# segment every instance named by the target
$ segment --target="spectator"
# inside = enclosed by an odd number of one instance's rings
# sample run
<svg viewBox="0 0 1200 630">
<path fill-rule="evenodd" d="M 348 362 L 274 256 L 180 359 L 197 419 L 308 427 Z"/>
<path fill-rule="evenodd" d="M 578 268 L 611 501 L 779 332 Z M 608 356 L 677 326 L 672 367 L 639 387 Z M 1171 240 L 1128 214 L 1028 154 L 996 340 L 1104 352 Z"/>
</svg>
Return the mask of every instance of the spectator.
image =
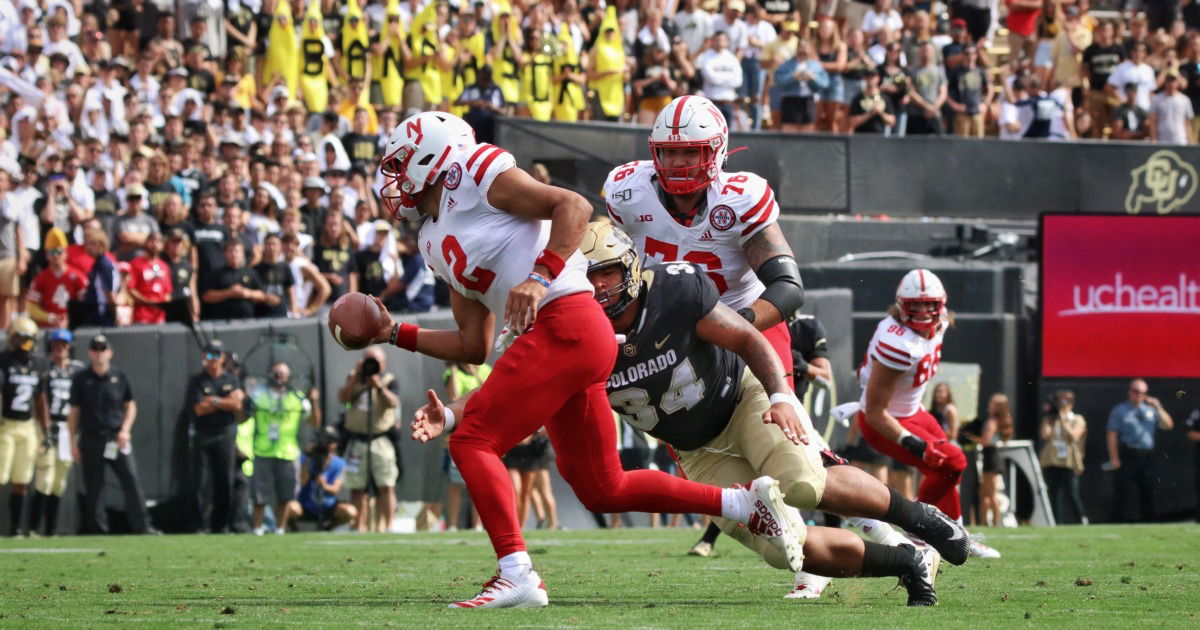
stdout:
<svg viewBox="0 0 1200 630">
<path fill-rule="evenodd" d="M 44 409 L 41 404 L 41 365 L 33 355 L 38 329 L 36 324 L 28 318 L 19 317 L 8 328 L 6 349 L 0 355 L 0 393 L 2 397 L 0 408 L 0 487 L 9 485 L 9 511 L 11 523 L 6 535 L 15 536 L 22 535 L 22 516 L 27 487 L 33 478 L 38 442 L 38 429 L 46 430 L 44 426 L 35 427 L 45 422 Z"/>
<path fill-rule="evenodd" d="M 167 309 L 167 321 L 189 324 L 200 318 L 200 308 L 196 276 L 191 261 L 193 257 L 187 232 L 182 227 L 176 227 L 167 232 L 164 255 L 171 281 L 171 298 Z"/>
<path fill-rule="evenodd" d="M 314 264 L 300 252 L 299 239 L 293 234 L 285 233 L 281 240 L 285 259 L 293 275 L 294 301 L 289 317 L 308 317 L 316 314 L 327 301 L 331 291 L 330 285 Z"/>
<path fill-rule="evenodd" d="M 87 255 L 94 260 L 90 266 L 87 285 L 80 308 L 80 316 L 76 319 L 73 314 L 70 318 L 74 325 L 115 326 L 116 309 L 119 303 L 118 292 L 120 285 L 120 277 L 114 262 L 108 254 L 109 241 L 106 233 L 97 227 L 84 230 L 84 246 Z"/>
<path fill-rule="evenodd" d="M 671 101 L 678 86 L 673 76 L 666 49 L 655 43 L 647 47 L 638 71 L 631 85 L 634 97 L 638 100 L 637 123 L 652 126 L 660 111 Z"/>
<path fill-rule="evenodd" d="M 325 427 L 317 433 L 317 441 L 309 453 L 301 456 L 300 465 L 300 490 L 295 500 L 289 502 L 284 518 L 300 520 L 310 519 L 316 521 L 322 529 L 327 530 L 357 520 L 357 510 L 353 505 L 337 500 L 345 481 L 346 461 L 337 455 L 338 433 L 331 427 Z"/>
<path fill-rule="evenodd" d="M 1008 15 L 1006 23 L 1009 33 L 1009 42 L 1010 54 L 1019 59 L 1033 59 L 1038 44 L 1037 31 L 1038 19 L 1041 13 L 1043 4 L 1040 0 L 1004 0 L 1008 10 Z"/>
<path fill-rule="evenodd" d="M 247 266 L 253 267 L 259 263 L 262 257 L 262 250 L 259 237 L 254 231 L 247 229 L 244 210 L 239 206 L 233 205 L 226 208 L 223 218 L 223 222 L 229 234 L 229 238 L 241 241 L 243 245 L 243 249 L 247 256 Z"/>
<path fill-rule="evenodd" d="M 406 232 L 402 235 L 399 245 L 399 268 L 397 276 L 393 277 L 389 284 L 389 288 L 394 288 L 396 292 L 392 300 L 387 303 L 391 309 L 403 312 L 421 313 L 429 311 L 433 307 L 435 286 L 433 274 L 426 264 L 418 246 L 415 232 Z"/>
<path fill-rule="evenodd" d="M 42 433 L 42 438 L 35 465 L 35 492 L 31 505 L 28 530 L 32 536 L 38 532 L 48 537 L 57 534 L 57 519 L 59 503 L 65 491 L 73 461 L 68 418 L 72 381 L 76 375 L 87 368 L 82 362 L 71 359 L 72 333 L 64 327 L 50 331 L 47 337 L 50 348 L 50 361 L 42 375 L 45 401 L 49 421 Z"/>
<path fill-rule="evenodd" d="M 677 31 L 687 46 L 689 57 L 694 60 L 705 47 L 713 33 L 713 16 L 699 6 L 699 0 L 682 0 L 679 8 L 676 12 L 673 19 Z M 771 0 L 768 0 L 767 8 L 768 12 L 772 11 Z"/>
<path fill-rule="evenodd" d="M 126 207 L 125 212 L 117 217 L 113 225 L 113 232 L 116 244 L 114 253 L 119 261 L 126 262 L 132 260 L 141 253 L 143 244 L 149 234 L 153 232 L 158 232 L 158 225 L 156 221 L 142 211 L 143 202 L 146 197 L 146 190 L 141 184 L 132 184 L 125 187 L 125 195 Z"/>
<path fill-rule="evenodd" d="M 478 142 L 495 142 L 496 119 L 505 115 L 507 102 L 501 89 L 493 82 L 492 67 L 484 65 L 477 73 L 477 82 L 466 88 L 456 101 L 457 106 L 468 108 L 463 118 L 473 128 Z"/>
<path fill-rule="evenodd" d="M 943 134 L 943 129 L 940 110 L 946 100 L 948 91 L 946 76 L 940 65 L 935 64 L 935 49 L 932 43 L 927 42 L 918 49 L 919 65 L 910 72 L 910 88 L 908 92 L 911 99 L 908 108 L 906 135 Z"/>
<path fill-rule="evenodd" d="M 364 241 L 365 248 L 355 253 L 352 269 L 352 283 L 361 292 L 378 297 L 386 303 L 401 289 L 398 285 L 394 287 L 391 282 L 397 276 L 396 261 L 390 252 L 395 249 L 384 249 L 391 236 L 391 225 L 386 221 L 380 220 L 373 223 L 374 230 L 370 234 L 370 241 Z"/>
<path fill-rule="evenodd" d="M 936 419 L 950 441 L 957 441 L 960 427 L 960 416 L 956 405 L 953 400 L 952 392 L 948 383 L 943 382 L 937 384 L 933 389 L 929 409 L 929 413 Z"/>
<path fill-rule="evenodd" d="M 1189 33 L 1186 40 L 1185 58 L 1180 67 L 1183 83 L 1182 92 L 1190 99 L 1193 113 L 1200 111 L 1200 33 Z M 1200 118 L 1193 117 L 1189 125 L 1189 141 L 1194 144 L 1200 141 L 1200 136 L 1196 133 L 1200 127 Z"/>
<path fill-rule="evenodd" d="M 872 8 L 867 10 L 863 17 L 860 28 L 868 38 L 875 38 L 880 31 L 885 29 L 896 33 L 903 29 L 903 24 L 899 13 L 894 9 L 892 0 L 875 0 Z"/>
<path fill-rule="evenodd" d="M 1169 430 L 1174 426 L 1172 417 L 1162 406 L 1157 398 L 1149 396 L 1147 383 L 1141 379 L 1134 379 L 1129 385 L 1128 400 L 1117 404 L 1110 412 L 1107 423 L 1106 439 L 1109 458 L 1109 469 L 1116 472 L 1116 481 L 1111 516 L 1112 522 L 1122 522 L 1132 509 L 1134 522 L 1150 522 L 1155 516 L 1153 498 L 1154 480 L 1152 468 L 1156 429 Z M 1135 485 L 1139 501 L 1135 505 L 1131 495 Z"/>
<path fill-rule="evenodd" d="M 1087 425 L 1083 416 L 1073 411 L 1075 396 L 1071 390 L 1059 390 L 1052 398 L 1053 405 L 1042 421 L 1039 430 L 1040 439 L 1045 442 L 1040 455 L 1040 463 L 1057 524 L 1088 523 L 1088 517 L 1080 493 L 1079 479 L 1084 470 L 1084 449 L 1086 441 Z"/>
<path fill-rule="evenodd" d="M 82 533 L 108 533 L 109 529 L 102 496 L 105 485 L 104 473 L 106 465 L 116 474 L 124 492 L 126 518 L 133 533 L 159 533 L 150 523 L 132 449 L 132 429 L 137 416 L 137 407 L 130 383 L 124 372 L 111 364 L 113 353 L 106 336 L 100 333 L 90 340 L 88 351 L 90 367 L 75 374 L 71 384 L 68 423 L 74 460 L 81 463 L 84 489 L 84 507 L 82 517 Z"/>
<path fill-rule="evenodd" d="M 1144 110 L 1149 111 L 1151 104 L 1151 96 L 1157 87 L 1154 70 L 1146 63 L 1147 49 L 1145 44 L 1138 42 L 1132 46 L 1129 59 L 1118 64 L 1113 70 L 1109 77 L 1107 84 L 1110 95 L 1115 95 L 1118 88 L 1132 83 L 1137 85 L 1137 92 L 1136 105 Z"/>
<path fill-rule="evenodd" d="M 344 428 L 349 437 L 345 450 L 347 462 L 347 486 L 351 491 L 352 502 L 357 512 L 356 531 L 390 531 L 396 505 L 395 487 L 399 476 L 398 460 L 389 433 L 398 426 L 399 406 L 399 388 L 392 375 L 386 371 L 386 357 L 378 347 L 370 347 L 363 355 L 338 391 L 338 403 L 346 406 Z M 372 486 L 378 492 L 374 519 L 369 511 L 367 488 Z"/>
<path fill-rule="evenodd" d="M 257 305 L 274 306 L 280 302 L 280 297 L 269 293 L 263 290 L 261 281 L 254 270 L 246 265 L 243 243 L 239 240 L 231 239 L 225 244 L 225 266 L 205 277 L 201 286 L 202 320 L 233 320 L 254 318 Z"/>
<path fill-rule="evenodd" d="M 224 266 L 224 253 L 225 245 L 230 236 L 226 227 L 218 222 L 218 206 L 216 196 L 207 190 L 200 195 L 196 210 L 195 224 L 192 229 L 193 244 L 195 248 L 196 274 L 202 278 Z"/>
<path fill-rule="evenodd" d="M 864 73 L 865 79 L 864 90 L 851 104 L 849 114 L 849 126 L 852 134 L 885 134 L 896 125 L 896 119 L 895 112 L 890 99 L 884 96 L 880 89 L 880 78 L 877 72 L 873 70 L 868 70 Z"/>
<path fill-rule="evenodd" d="M 978 65 L 978 50 L 974 44 L 967 44 L 963 49 L 963 61 L 961 66 L 950 72 L 948 79 L 947 103 L 954 114 L 953 119 L 954 132 L 956 136 L 980 138 L 984 137 L 984 113 L 988 108 L 992 97 L 987 72 Z"/>
<path fill-rule="evenodd" d="M 254 425 L 253 453 L 254 463 L 253 488 L 254 501 L 253 524 L 255 536 L 265 534 L 264 519 L 265 507 L 272 504 L 277 520 L 275 534 L 285 534 L 290 512 L 287 507 L 296 495 L 298 477 L 299 433 L 301 425 L 305 420 L 313 417 L 312 403 L 304 393 L 295 389 L 291 382 L 291 369 L 286 361 L 277 361 L 270 367 L 269 382 L 250 395 L 250 409 Z"/>
<path fill-rule="evenodd" d="M 1106 21 L 1101 23 L 1095 31 L 1093 43 L 1084 50 L 1082 57 L 1082 70 L 1088 81 L 1087 106 L 1094 120 L 1101 122 L 1093 130 L 1092 137 L 1102 137 L 1104 124 L 1112 119 L 1116 107 L 1122 102 L 1117 89 L 1108 87 L 1110 77 L 1115 69 L 1125 59 L 1125 47 L 1115 41 L 1115 27 L 1112 22 Z"/>
<path fill-rule="evenodd" d="M 1191 122 L 1195 117 L 1190 99 L 1179 90 L 1183 79 L 1176 71 L 1171 71 L 1166 74 L 1163 84 L 1163 91 L 1154 96 L 1147 123 L 1151 141 L 1166 144 L 1189 145 L 1189 131 Z"/>
<path fill-rule="evenodd" d="M 1013 424 L 1007 396 L 997 393 L 989 399 L 986 418 L 979 418 L 962 428 L 962 436 L 974 446 L 969 450 L 975 450 L 980 453 L 982 462 L 979 492 L 978 517 L 974 522 L 989 526 L 998 527 L 1002 525 L 1002 517 L 999 498 L 999 476 L 1001 472 L 997 447 L 999 443 L 1013 438 Z"/>
<path fill-rule="evenodd" d="M 353 248 L 345 220 L 340 213 L 331 210 L 323 218 L 321 232 L 314 246 L 314 262 L 332 289 L 329 299 L 335 301 L 343 295 L 357 291 L 357 278 L 351 274 L 354 262 Z"/>
<path fill-rule="evenodd" d="M 761 128 L 761 109 L 760 105 L 765 77 L 763 71 L 762 60 L 766 47 L 777 38 L 775 28 L 763 18 L 765 14 L 762 8 L 753 4 L 747 7 L 745 22 L 747 43 L 742 52 L 741 62 L 742 66 L 743 82 L 740 92 L 742 96 L 749 104 L 752 130 Z"/>
<path fill-rule="evenodd" d="M 69 326 L 68 307 L 70 301 L 82 300 L 87 284 L 87 276 L 66 264 L 67 237 L 59 228 L 52 228 L 47 231 L 44 248 L 48 264 L 34 279 L 26 296 L 26 305 L 31 318 L 44 328 L 65 328 Z"/>
<path fill-rule="evenodd" d="M 169 264 L 160 258 L 163 245 L 163 236 L 156 231 L 148 235 L 144 243 L 143 252 L 130 263 L 128 290 L 133 302 L 133 322 L 141 324 L 158 324 L 166 321 L 166 306 L 171 301 L 173 292 L 171 269 Z"/>
<path fill-rule="evenodd" d="M 479 365 L 457 362 L 447 362 L 447 367 L 443 375 L 443 382 L 446 388 L 446 400 L 454 401 L 479 388 L 491 373 L 491 367 L 486 364 Z M 447 473 L 449 482 L 446 499 L 446 531 L 457 531 L 459 527 L 463 493 L 466 491 L 463 479 L 451 457 L 448 449 L 443 449 L 443 467 Z M 471 524 L 472 529 L 481 529 L 478 513 L 472 513 Z M 448 443 L 448 439 L 442 442 Z"/>
<path fill-rule="evenodd" d="M 712 39 L 712 46 L 697 59 L 697 68 L 703 79 L 703 89 L 705 94 L 715 105 L 722 114 L 730 127 L 734 126 L 737 91 L 743 83 L 742 68 L 737 56 L 730 50 L 730 34 L 725 30 L 717 30 Z M 727 4 L 736 6 L 741 4 L 741 0 L 732 0 Z M 738 19 L 737 24 L 745 25 Z"/>
<path fill-rule="evenodd" d="M 907 109 L 911 99 L 909 92 L 910 83 L 904 68 L 903 52 L 902 45 L 896 41 L 887 45 L 883 59 L 879 64 L 880 72 L 880 85 L 881 93 L 889 100 L 896 115 L 896 123 L 889 128 L 888 134 L 903 137 L 907 127 Z"/>
<path fill-rule="evenodd" d="M 811 43 L 802 40 L 797 46 L 794 57 L 780 64 L 774 74 L 774 84 L 780 96 L 780 110 L 781 130 L 785 132 L 810 132 L 815 129 L 816 117 L 816 93 L 829 82 L 829 78 L 819 61 L 812 57 Z"/>
<path fill-rule="evenodd" d="M 206 521 L 212 533 L 222 533 L 230 530 L 232 524 L 235 442 L 238 423 L 244 421 L 243 406 L 245 395 L 237 376 L 226 370 L 224 344 L 214 338 L 203 347 L 203 370 L 190 379 L 187 398 L 193 415 L 191 435 L 195 505 L 198 527 L 202 532 Z"/>
<path fill-rule="evenodd" d="M 15 203 L 14 194 L 10 191 L 11 177 L 8 172 L 0 172 L 0 321 L 9 321 L 16 308 L 17 298 L 20 293 L 19 279 L 26 271 L 26 252 L 23 241 L 22 231 L 19 226 L 20 214 L 20 205 Z"/>
<path fill-rule="evenodd" d="M 1139 87 L 1137 83 L 1129 83 L 1124 88 L 1126 101 L 1116 108 L 1111 119 L 1112 138 L 1120 140 L 1142 140 L 1148 138 L 1150 133 L 1148 123 L 1149 113 L 1137 104 L 1137 99 Z"/>
<path fill-rule="evenodd" d="M 847 59 L 847 49 L 831 17 L 823 17 L 819 19 L 814 44 L 814 51 L 829 79 L 826 85 L 818 89 L 817 114 L 817 128 L 822 131 L 841 132 L 847 109 L 847 97 L 842 74 L 845 70 Z"/>
<path fill-rule="evenodd" d="M 288 265 L 284 260 L 282 240 L 278 234 L 269 234 L 264 240 L 262 261 L 253 268 L 266 293 L 277 297 L 278 301 L 273 304 L 265 302 L 256 305 L 256 316 L 263 318 L 286 317 L 295 303 L 295 280 Z"/>
<path fill-rule="evenodd" d="M 1072 101 L 1081 102 L 1082 92 L 1082 64 L 1083 54 L 1093 43 L 1092 31 L 1085 25 L 1077 6 L 1070 5 L 1063 8 L 1061 21 L 1058 26 L 1058 32 L 1055 37 L 1051 54 L 1053 62 L 1052 75 L 1055 86 L 1064 87 L 1072 91 Z"/>
</svg>

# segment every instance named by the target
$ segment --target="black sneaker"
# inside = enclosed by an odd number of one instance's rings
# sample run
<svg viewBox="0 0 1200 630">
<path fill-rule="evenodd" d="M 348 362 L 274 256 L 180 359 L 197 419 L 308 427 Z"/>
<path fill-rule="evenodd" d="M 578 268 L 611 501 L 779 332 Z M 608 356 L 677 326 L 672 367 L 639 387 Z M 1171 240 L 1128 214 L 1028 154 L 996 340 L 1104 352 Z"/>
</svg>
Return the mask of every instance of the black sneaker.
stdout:
<svg viewBox="0 0 1200 630">
<path fill-rule="evenodd" d="M 933 547 L 947 561 L 956 566 L 964 564 L 970 555 L 970 540 L 964 528 L 933 505 L 921 503 L 921 507 L 924 513 L 919 525 L 912 533 Z"/>
<path fill-rule="evenodd" d="M 935 606 L 938 602 L 934 586 L 941 559 L 939 553 L 930 548 L 919 549 L 911 545 L 899 545 L 913 553 L 913 564 L 910 572 L 900 577 L 900 585 L 904 586 L 908 593 L 907 606 Z"/>
</svg>

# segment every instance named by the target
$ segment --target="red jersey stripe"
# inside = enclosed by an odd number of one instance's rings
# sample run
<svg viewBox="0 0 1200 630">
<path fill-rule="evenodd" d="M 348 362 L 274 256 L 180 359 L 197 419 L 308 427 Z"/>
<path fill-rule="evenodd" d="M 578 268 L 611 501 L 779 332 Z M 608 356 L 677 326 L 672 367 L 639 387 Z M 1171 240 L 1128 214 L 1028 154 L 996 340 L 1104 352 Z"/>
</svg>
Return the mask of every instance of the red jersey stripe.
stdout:
<svg viewBox="0 0 1200 630">
<path fill-rule="evenodd" d="M 910 357 L 909 353 L 901 349 L 892 346 L 881 341 L 877 342 L 880 347 L 889 351 L 894 354 L 905 357 Z"/>
<path fill-rule="evenodd" d="M 494 145 L 488 144 L 485 143 L 479 146 L 466 163 L 465 168 L 469 171 L 477 158 L 478 158 L 489 149 L 495 148 Z"/>
<path fill-rule="evenodd" d="M 747 222 L 759 212 L 768 206 L 768 200 L 773 197 L 773 191 L 768 187 L 764 194 L 757 204 L 754 206 L 745 214 L 741 218 L 742 222 Z"/>
<path fill-rule="evenodd" d="M 742 231 L 742 236 L 746 236 L 753 232 L 771 216 L 770 206 L 774 203 L 773 192 L 768 189 L 767 194 L 764 198 L 765 203 L 760 201 L 760 205 L 768 209 L 760 213 L 759 216 Z M 750 214 L 754 213 L 753 209 Z"/>
<path fill-rule="evenodd" d="M 501 155 L 505 153 L 504 149 L 495 148 L 491 153 L 487 154 L 480 164 L 479 168 L 474 175 L 474 180 L 477 186 L 481 185 L 483 177 L 494 160 Z"/>
</svg>

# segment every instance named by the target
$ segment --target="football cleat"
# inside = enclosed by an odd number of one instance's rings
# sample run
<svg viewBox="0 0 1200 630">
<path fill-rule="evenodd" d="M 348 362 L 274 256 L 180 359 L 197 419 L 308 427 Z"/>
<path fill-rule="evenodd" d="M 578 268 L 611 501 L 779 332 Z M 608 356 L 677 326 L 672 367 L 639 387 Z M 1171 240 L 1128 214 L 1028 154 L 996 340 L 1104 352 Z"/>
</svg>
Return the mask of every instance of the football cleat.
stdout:
<svg viewBox="0 0 1200 630">
<path fill-rule="evenodd" d="M 970 554 L 971 541 L 962 525 L 951 519 L 935 506 L 921 503 L 924 514 L 919 524 L 912 533 L 927 543 L 935 549 L 950 563 L 957 566 L 965 563 Z"/>
<path fill-rule="evenodd" d="M 816 599 L 820 597 L 825 587 L 831 582 L 831 578 L 823 576 L 815 575 L 804 571 L 796 573 L 794 586 L 792 590 L 783 597 L 786 599 Z"/>
<path fill-rule="evenodd" d="M 511 579 L 498 575 L 494 576 L 483 585 L 483 590 L 471 599 L 452 603 L 448 607 L 454 609 L 494 608 L 524 608 L 543 607 L 548 605 L 548 597 L 545 585 L 535 571 L 530 570 L 524 578 Z"/>
<path fill-rule="evenodd" d="M 799 572 L 803 564 L 803 547 L 800 539 L 796 532 L 801 530 L 804 524 L 796 522 L 784 501 L 777 481 L 771 477 L 763 476 L 753 481 L 749 488 L 742 491 L 749 493 L 751 513 L 745 524 L 750 533 L 763 537 L 783 553 L 791 570 Z"/>
<path fill-rule="evenodd" d="M 904 586 L 908 593 L 907 606 L 936 606 L 938 602 L 934 586 L 941 560 L 937 551 L 928 547 L 921 549 L 908 545 L 901 545 L 902 548 L 910 549 L 914 556 L 914 562 L 911 572 L 900 577 L 900 585 Z"/>
<path fill-rule="evenodd" d="M 686 554 L 690 556 L 708 557 L 712 554 L 713 547 L 712 543 L 702 540 L 691 547 L 691 548 Z"/>
<path fill-rule="evenodd" d="M 1001 555 L 999 551 L 977 540 L 971 539 L 969 547 L 970 556 L 985 559 L 1000 559 Z"/>
</svg>

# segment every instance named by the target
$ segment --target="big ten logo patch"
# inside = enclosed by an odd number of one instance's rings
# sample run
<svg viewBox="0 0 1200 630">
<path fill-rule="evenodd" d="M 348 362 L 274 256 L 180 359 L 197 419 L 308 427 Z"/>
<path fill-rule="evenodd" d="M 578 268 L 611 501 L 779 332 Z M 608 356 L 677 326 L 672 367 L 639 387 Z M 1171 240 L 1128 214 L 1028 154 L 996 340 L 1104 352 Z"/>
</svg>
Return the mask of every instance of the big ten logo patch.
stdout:
<svg viewBox="0 0 1200 630">
<path fill-rule="evenodd" d="M 1178 154 L 1170 150 L 1161 150 L 1152 154 L 1146 162 L 1131 172 L 1131 181 L 1125 202 L 1125 208 L 1128 213 L 1133 214 L 1152 210 L 1158 214 L 1168 214 L 1186 204 L 1194 195 L 1197 189 L 1197 174 L 1194 167 L 1180 158 Z"/>
</svg>

